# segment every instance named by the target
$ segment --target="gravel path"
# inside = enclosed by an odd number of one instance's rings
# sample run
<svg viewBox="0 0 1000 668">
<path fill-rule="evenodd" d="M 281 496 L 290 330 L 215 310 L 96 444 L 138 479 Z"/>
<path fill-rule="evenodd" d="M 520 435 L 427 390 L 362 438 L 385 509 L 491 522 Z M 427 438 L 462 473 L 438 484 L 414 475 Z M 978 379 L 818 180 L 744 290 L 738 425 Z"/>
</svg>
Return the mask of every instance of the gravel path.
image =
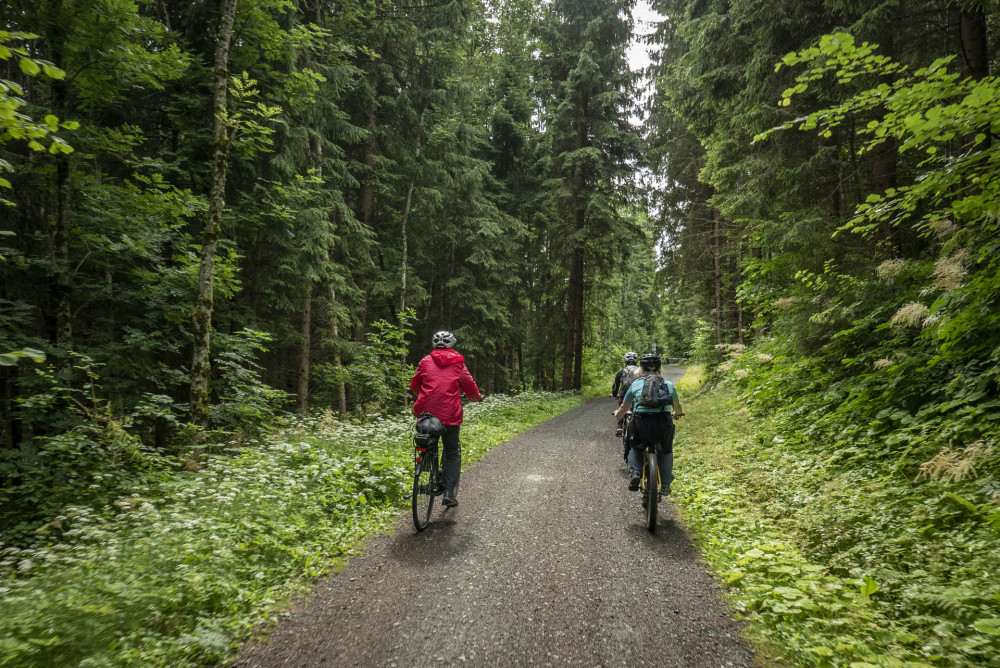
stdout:
<svg viewBox="0 0 1000 668">
<path fill-rule="evenodd" d="M 402 514 L 393 535 L 378 536 L 343 571 L 321 582 L 307 602 L 282 617 L 265 644 L 246 645 L 235 665 L 244 668 L 288 666 L 379 667 L 417 668 L 427 666 L 753 666 L 753 657 L 685 533 L 676 522 L 673 504 L 663 503 L 656 535 L 646 532 L 638 493 L 629 492 L 619 439 L 613 437 L 612 399 L 596 399 L 518 436 L 463 472 L 457 510 L 436 509 L 427 530 L 416 534 L 408 511 Z M 679 378 L 683 371 L 669 366 L 664 375 Z M 675 485 L 683 485 L 683 470 Z"/>
</svg>

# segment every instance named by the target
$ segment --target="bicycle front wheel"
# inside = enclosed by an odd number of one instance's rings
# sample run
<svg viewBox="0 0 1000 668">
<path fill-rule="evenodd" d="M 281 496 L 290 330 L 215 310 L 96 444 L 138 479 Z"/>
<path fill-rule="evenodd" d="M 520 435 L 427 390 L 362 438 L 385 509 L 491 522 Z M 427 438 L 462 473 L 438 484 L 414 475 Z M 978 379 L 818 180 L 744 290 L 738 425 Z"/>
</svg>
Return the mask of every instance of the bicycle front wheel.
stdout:
<svg viewBox="0 0 1000 668">
<path fill-rule="evenodd" d="M 646 518 L 646 523 L 648 531 L 652 533 L 655 532 L 657 517 L 659 493 L 659 476 L 657 459 L 655 448 L 649 447 L 646 454 L 647 460 L 644 473 L 644 486 Z"/>
<path fill-rule="evenodd" d="M 428 461 L 425 457 L 421 462 L 416 464 L 412 495 L 412 513 L 415 528 L 420 532 L 427 527 L 431 515 L 438 477 L 436 462 Z"/>
</svg>

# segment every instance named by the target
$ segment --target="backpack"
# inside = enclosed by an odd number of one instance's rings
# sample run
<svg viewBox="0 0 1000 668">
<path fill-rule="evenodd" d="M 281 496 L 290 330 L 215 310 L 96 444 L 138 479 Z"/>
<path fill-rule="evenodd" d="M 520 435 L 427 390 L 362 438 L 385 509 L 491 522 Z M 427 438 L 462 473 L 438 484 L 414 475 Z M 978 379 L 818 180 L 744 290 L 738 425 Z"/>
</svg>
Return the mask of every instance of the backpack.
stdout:
<svg viewBox="0 0 1000 668">
<path fill-rule="evenodd" d="M 620 396 L 623 397 L 631 385 L 636 379 L 638 376 L 639 367 L 632 365 L 628 365 L 624 367 L 621 379 Z"/>
<path fill-rule="evenodd" d="M 646 408 L 664 408 L 673 402 L 668 386 L 664 382 L 663 378 L 656 374 L 651 374 L 645 377 L 641 396 L 635 405 Z"/>
</svg>

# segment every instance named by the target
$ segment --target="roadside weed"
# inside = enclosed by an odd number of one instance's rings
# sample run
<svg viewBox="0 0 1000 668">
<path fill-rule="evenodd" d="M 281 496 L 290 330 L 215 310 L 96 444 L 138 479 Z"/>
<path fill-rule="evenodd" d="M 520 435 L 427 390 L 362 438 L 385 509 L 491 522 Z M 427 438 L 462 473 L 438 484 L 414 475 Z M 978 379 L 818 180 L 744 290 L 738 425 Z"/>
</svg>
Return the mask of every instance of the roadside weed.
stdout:
<svg viewBox="0 0 1000 668">
<path fill-rule="evenodd" d="M 894 469 L 892 462 L 852 461 L 850 466 L 838 466 L 837 454 L 776 432 L 774 423 L 740 412 L 735 395 L 725 386 L 692 401 L 682 428 L 678 430 L 676 498 L 685 524 L 694 531 L 709 562 L 727 586 L 733 609 L 749 622 L 747 635 L 776 661 L 808 666 L 893 667 L 1000 665 L 1000 582 L 996 579 L 995 556 L 1000 539 L 985 510 L 938 480 L 917 484 Z"/>
<path fill-rule="evenodd" d="M 293 420 L 259 447 L 230 449 L 227 454 L 211 457 L 200 471 L 181 474 L 165 482 L 136 489 L 134 494 L 101 508 L 75 507 L 39 528 L 37 544 L 25 549 L 0 545 L 0 666 L 192 666 L 221 661 L 253 627 L 278 609 L 292 595 L 360 549 L 365 537 L 390 526 L 408 500 L 412 471 L 412 418 L 406 415 L 378 419 L 367 425 L 344 424 L 327 415 Z M 513 397 L 495 395 L 468 407 L 462 434 L 465 465 L 483 456 L 490 447 L 583 402 L 579 395 L 527 393 Z"/>
</svg>

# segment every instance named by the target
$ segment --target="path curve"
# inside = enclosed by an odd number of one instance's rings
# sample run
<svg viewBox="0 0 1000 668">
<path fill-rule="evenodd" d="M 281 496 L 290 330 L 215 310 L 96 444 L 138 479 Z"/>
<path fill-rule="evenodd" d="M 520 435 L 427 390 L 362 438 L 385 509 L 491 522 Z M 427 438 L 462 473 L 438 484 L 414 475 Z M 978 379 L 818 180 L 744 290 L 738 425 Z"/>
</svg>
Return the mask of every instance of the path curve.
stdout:
<svg viewBox="0 0 1000 668">
<path fill-rule="evenodd" d="M 754 666 L 753 652 L 740 637 L 738 626 L 722 603 L 718 588 L 677 521 L 674 505 L 664 502 L 656 534 L 646 532 L 638 494 L 627 490 L 627 472 L 621 456 L 620 440 L 613 437 L 612 399 L 594 399 L 497 447 L 483 460 L 463 471 L 458 510 L 435 509 L 428 529 L 416 534 L 408 511 L 402 514 L 393 534 L 377 537 L 342 571 L 322 581 L 308 600 L 282 617 L 265 642 L 247 644 L 235 665 L 241 668 L 305 666 L 418 668 L 432 666 Z M 664 375 L 674 380 L 684 373 L 678 367 L 666 367 Z M 675 485 L 684 485 L 682 469 Z"/>
</svg>

